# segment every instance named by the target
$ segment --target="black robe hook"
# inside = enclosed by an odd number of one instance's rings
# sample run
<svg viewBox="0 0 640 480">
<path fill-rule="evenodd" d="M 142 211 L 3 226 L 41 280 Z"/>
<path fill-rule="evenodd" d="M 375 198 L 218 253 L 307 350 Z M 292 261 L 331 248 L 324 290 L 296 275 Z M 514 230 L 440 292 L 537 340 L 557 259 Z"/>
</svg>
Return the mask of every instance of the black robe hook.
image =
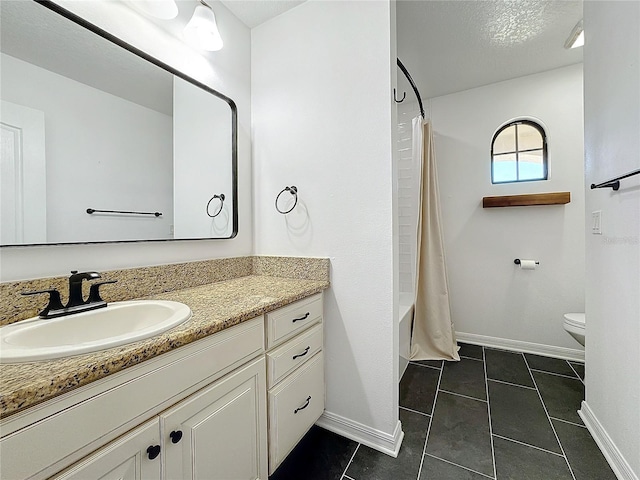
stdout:
<svg viewBox="0 0 640 480">
<path fill-rule="evenodd" d="M 403 92 L 403 96 L 399 101 L 396 97 L 396 90 L 394 87 L 393 91 L 394 95 L 394 101 L 397 103 L 401 103 L 405 100 L 406 96 L 406 92 Z"/>
</svg>

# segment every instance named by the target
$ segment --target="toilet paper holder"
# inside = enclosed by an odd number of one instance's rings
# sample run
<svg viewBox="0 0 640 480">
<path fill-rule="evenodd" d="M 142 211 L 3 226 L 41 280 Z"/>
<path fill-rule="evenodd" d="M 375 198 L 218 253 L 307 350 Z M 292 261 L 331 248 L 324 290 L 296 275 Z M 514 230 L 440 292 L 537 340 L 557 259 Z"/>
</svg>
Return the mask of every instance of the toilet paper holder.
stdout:
<svg viewBox="0 0 640 480">
<path fill-rule="evenodd" d="M 521 260 L 519 258 L 515 258 L 517 259 L 514 259 L 514 264 L 519 265 L 521 264 Z M 538 265 L 541 263 L 539 261 L 535 261 L 535 264 Z"/>
</svg>

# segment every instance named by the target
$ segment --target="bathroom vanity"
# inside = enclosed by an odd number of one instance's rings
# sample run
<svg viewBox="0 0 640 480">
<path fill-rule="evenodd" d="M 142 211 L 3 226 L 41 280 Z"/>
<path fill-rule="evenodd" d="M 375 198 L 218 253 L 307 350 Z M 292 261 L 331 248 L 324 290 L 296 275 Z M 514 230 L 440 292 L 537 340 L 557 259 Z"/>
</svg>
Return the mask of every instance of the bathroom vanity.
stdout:
<svg viewBox="0 0 640 480">
<path fill-rule="evenodd" d="M 4 479 L 101 479 L 268 478 L 324 410 L 324 392 L 322 291 L 329 286 L 328 259 L 239 257 L 109 272 L 104 277 L 119 282 L 102 289 L 106 302 L 137 299 L 168 300 L 188 304 L 193 314 L 185 323 L 148 339 L 81 355 L 20 364 L 0 364 L 0 477 Z M 12 132 L 13 145 L 30 144 L 34 156 L 16 194 L 11 216 L 3 215 L 1 246 L 231 238 L 238 232 L 238 112 L 234 100 L 93 24 L 54 1 L 0 2 L 3 24 L 2 60 L 3 64 L 2 119 L 25 118 L 34 126 L 24 138 Z M 48 309 L 40 298 L 22 297 L 22 292 L 61 291 L 64 278 L 47 278 L 0 284 L 0 325 L 10 325 Z M 61 311 L 85 305 L 81 279 L 66 305 L 51 301 L 52 310 Z M 66 70 L 74 59 L 78 78 Z M 45 195 L 46 191 L 65 192 L 70 195 Z M 79 197 L 91 200 L 77 209 Z M 65 132 L 83 132 L 68 139 Z"/>
<path fill-rule="evenodd" d="M 128 479 L 248 478 L 267 479 L 324 411 L 323 325 L 322 294 L 328 282 L 253 275 L 158 295 L 153 298 L 178 300 L 190 306 L 194 315 L 185 324 L 154 338 L 127 346 L 56 361 L 2 366 L 3 377 L 10 380 L 3 389 L 0 449 L 2 478 L 100 479 L 114 477 Z M 83 387 L 68 388 L 73 379 L 82 379 Z M 17 373 L 23 369 L 22 389 Z M 69 390 L 60 396 L 55 392 Z M 77 371 L 68 371 L 75 364 Z"/>
</svg>

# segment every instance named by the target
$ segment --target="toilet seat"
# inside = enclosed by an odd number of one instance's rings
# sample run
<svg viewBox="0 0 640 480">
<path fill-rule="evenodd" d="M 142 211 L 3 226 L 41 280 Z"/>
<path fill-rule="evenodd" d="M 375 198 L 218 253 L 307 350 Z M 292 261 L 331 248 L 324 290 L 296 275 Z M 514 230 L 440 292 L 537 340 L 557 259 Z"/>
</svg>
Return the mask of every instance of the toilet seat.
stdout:
<svg viewBox="0 0 640 480">
<path fill-rule="evenodd" d="M 566 331 L 579 343 L 584 346 L 585 344 L 585 313 L 568 313 L 564 315 L 564 319 L 563 326 Z"/>
<path fill-rule="evenodd" d="M 574 327 L 584 329 L 586 324 L 585 317 L 585 313 L 568 313 L 563 315 L 565 319 L 564 324 L 570 325 Z"/>
</svg>

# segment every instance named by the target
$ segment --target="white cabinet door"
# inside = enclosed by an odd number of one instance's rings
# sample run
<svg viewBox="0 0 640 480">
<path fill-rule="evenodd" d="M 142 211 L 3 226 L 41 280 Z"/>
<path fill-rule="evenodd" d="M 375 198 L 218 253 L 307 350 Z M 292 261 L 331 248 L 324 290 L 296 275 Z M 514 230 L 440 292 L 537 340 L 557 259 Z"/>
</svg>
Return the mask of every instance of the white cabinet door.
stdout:
<svg viewBox="0 0 640 480">
<path fill-rule="evenodd" d="M 154 456 L 155 453 L 159 453 L 160 443 L 159 419 L 156 417 L 103 447 L 61 473 L 52 478 L 56 480 L 161 480 L 161 455 Z"/>
<path fill-rule="evenodd" d="M 266 378 L 265 359 L 261 357 L 184 400 L 161 416 L 161 429 L 165 446 L 163 454 L 166 480 L 234 480 L 267 479 L 266 400 Z"/>
</svg>

